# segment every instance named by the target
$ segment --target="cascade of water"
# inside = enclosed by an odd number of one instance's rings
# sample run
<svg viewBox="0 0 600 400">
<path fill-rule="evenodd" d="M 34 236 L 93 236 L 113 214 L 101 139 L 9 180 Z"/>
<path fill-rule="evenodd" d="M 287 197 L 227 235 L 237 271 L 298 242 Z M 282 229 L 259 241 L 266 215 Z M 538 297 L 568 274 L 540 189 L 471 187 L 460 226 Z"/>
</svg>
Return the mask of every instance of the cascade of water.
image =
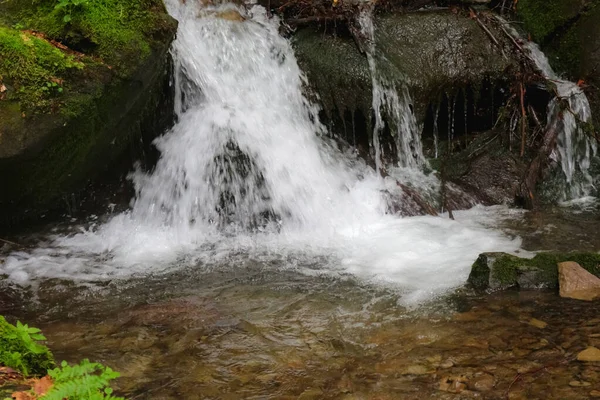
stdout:
<svg viewBox="0 0 600 400">
<path fill-rule="evenodd" d="M 379 136 L 385 126 L 384 116 L 388 121 L 388 125 L 396 141 L 397 152 L 400 166 L 410 168 L 417 168 L 426 163 L 423 154 L 420 133 L 416 119 L 411 106 L 412 102 L 408 88 L 404 81 L 400 83 L 401 87 L 397 89 L 397 84 L 382 73 L 379 67 L 380 63 L 387 63 L 386 59 L 377 51 L 375 41 L 375 28 L 371 8 L 366 8 L 359 16 L 358 21 L 365 43 L 366 51 L 372 82 L 373 109 L 375 116 L 375 121 L 373 133 L 373 145 L 375 149 L 375 154 L 377 170 L 381 170 L 380 147 Z"/>
<path fill-rule="evenodd" d="M 316 108 L 303 96 L 304 79 L 288 40 L 278 34 L 278 20 L 268 17 L 263 7 L 255 6 L 248 11 L 235 5 L 201 8 L 196 1 L 166 0 L 169 11 L 180 22 L 173 52 L 176 70 L 177 97 L 175 126 L 155 142 L 162 156 L 152 173 L 132 173 L 137 193 L 130 211 L 114 216 L 110 221 L 69 236 L 54 236 L 53 241 L 30 252 L 15 252 L 0 264 L 0 273 L 21 284 L 48 278 L 93 282 L 190 266 L 197 268 L 236 268 L 239 257 L 255 260 L 266 268 L 304 268 L 310 273 L 352 274 L 371 280 L 392 282 L 419 300 L 463 284 L 473 261 L 481 251 L 512 251 L 520 245 L 472 220 L 493 224 L 488 212 L 477 209 L 461 215 L 459 222 L 437 217 L 400 218 L 389 214 L 384 193 L 399 192 L 395 179 L 383 179 L 359 160 L 349 159 L 318 138 L 325 128 L 318 121 Z M 413 168 L 401 170 L 411 178 L 439 194 L 438 181 Z M 416 137 L 405 141 L 413 146 L 404 162 L 416 166 L 421 151 Z M 406 114 L 405 121 L 414 120 L 411 112 L 403 109 L 387 88 L 381 98 Z M 245 21 L 232 21 L 218 17 L 221 12 L 240 13 Z"/>
<path fill-rule="evenodd" d="M 520 39 L 524 42 L 523 46 L 528 52 L 531 59 L 546 79 L 555 84 L 556 90 L 556 96 L 548 103 L 547 116 L 547 128 L 558 132 L 556 151 L 552 155 L 559 161 L 568 186 L 564 200 L 578 198 L 589 195 L 594 183 L 589 171 L 591 159 L 597 152 L 597 146 L 596 141 L 588 136 L 583 129 L 583 125 L 591 121 L 591 110 L 588 99 L 582 89 L 575 83 L 560 78 L 551 67 L 548 59 L 536 43 L 520 38 L 519 33 L 504 20 L 500 18 L 501 22 L 515 38 Z"/>
</svg>

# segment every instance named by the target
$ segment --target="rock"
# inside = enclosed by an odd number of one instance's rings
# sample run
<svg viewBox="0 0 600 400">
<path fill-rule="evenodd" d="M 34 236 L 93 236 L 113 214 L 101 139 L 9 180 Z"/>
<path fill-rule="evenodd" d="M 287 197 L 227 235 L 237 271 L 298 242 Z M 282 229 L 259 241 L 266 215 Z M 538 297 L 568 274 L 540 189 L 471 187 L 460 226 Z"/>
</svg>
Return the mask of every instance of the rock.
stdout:
<svg viewBox="0 0 600 400">
<path fill-rule="evenodd" d="M 215 17 L 230 21 L 232 21 L 243 22 L 245 19 L 237 10 L 233 9 L 229 9 L 227 10 L 221 11 L 214 14 Z"/>
<path fill-rule="evenodd" d="M 580 381 L 571 381 L 570 383 L 569 381 L 569 386 L 574 387 L 586 387 L 591 386 L 591 384 L 590 382 Z"/>
<path fill-rule="evenodd" d="M 488 373 L 476 373 L 474 377 L 469 381 L 468 386 L 471 389 L 475 391 L 482 392 L 490 391 L 495 387 L 496 381 L 494 376 Z"/>
<path fill-rule="evenodd" d="M 567 262 L 558 263 L 560 296 L 562 297 L 590 301 L 600 297 L 600 279 L 587 271 L 575 262 L 571 261 Z"/>
<path fill-rule="evenodd" d="M 600 398 L 600 391 L 598 390 L 593 390 L 589 393 L 590 397 L 599 398 Z"/>
<path fill-rule="evenodd" d="M 308 389 L 301 393 L 299 397 L 298 396 L 298 400 L 314 400 L 321 399 L 323 396 L 323 391 L 319 389 L 315 388 L 311 388 L 313 389 Z"/>
<path fill-rule="evenodd" d="M 595 347 L 589 347 L 584 350 L 579 353 L 578 352 L 577 359 L 578 361 L 591 362 L 600 362 L 600 349 L 599 349 Z"/>
<path fill-rule="evenodd" d="M 600 1 L 596 0 L 520 0 L 517 9 L 519 18 L 524 22 L 524 28 L 531 33 L 534 39 L 542 45 L 542 50 L 546 53 L 553 68 L 560 74 L 573 81 L 583 79 L 590 88 L 600 86 L 600 76 L 597 72 L 600 68 L 600 26 L 597 22 L 600 18 Z M 597 130 L 600 128 L 600 91 L 596 90 L 586 91 L 592 110 L 592 118 Z"/>
<path fill-rule="evenodd" d="M 535 318 L 533 318 L 529 321 L 529 325 L 531 325 L 538 328 L 543 329 L 547 327 L 547 323 L 543 321 L 539 320 Z"/>
<path fill-rule="evenodd" d="M 480 290 L 492 289 L 499 290 L 515 287 L 522 288 L 519 284 L 521 278 L 524 274 L 528 275 L 526 289 L 537 288 L 558 288 L 558 263 L 571 260 L 579 263 L 583 268 L 591 273 L 600 275 L 600 253 L 540 253 L 530 259 L 522 258 L 504 253 L 482 253 L 473 265 L 467 282 L 473 287 Z"/>
<path fill-rule="evenodd" d="M 426 366 L 422 365 L 411 365 L 404 369 L 400 372 L 402 375 L 425 375 L 434 371 L 430 371 Z"/>
<path fill-rule="evenodd" d="M 471 87 L 480 89 L 484 81 L 501 79 L 516 62 L 508 58 L 504 58 L 475 20 L 445 11 L 425 11 L 421 12 L 375 16 L 376 50 L 380 54 L 378 71 L 400 90 L 408 87 L 412 100 L 411 107 L 419 124 L 424 123 L 432 103 L 438 104 L 444 96 L 462 98 L 462 94 L 469 92 Z M 335 136 L 356 147 L 368 159 L 373 130 L 372 111 L 372 81 L 367 59 L 350 36 L 346 34 L 336 35 L 324 33 L 319 25 L 300 28 L 293 39 L 299 64 L 307 75 L 311 88 L 323 107 L 323 119 Z M 395 143 L 394 133 L 388 132 L 380 137 L 385 156 L 394 162 L 395 150 L 387 149 Z M 505 35 L 499 31 L 496 36 L 505 41 Z M 466 199 L 457 199 L 456 202 L 464 203 Z"/>
<path fill-rule="evenodd" d="M 467 378 L 464 376 L 444 376 L 440 381 L 438 386 L 439 390 L 451 393 L 460 393 L 467 389 Z"/>
<path fill-rule="evenodd" d="M 85 8 L 86 27 L 74 18 L 70 24 L 54 27 L 52 32 L 44 32 L 44 28 L 56 23 L 57 13 L 43 14 L 47 8 L 35 3 L 9 0 L 0 2 L 1 28 L 24 25 L 37 34 L 22 34 L 21 38 L 64 52 L 61 57 L 68 57 L 69 51 L 55 47 L 37 36 L 45 34 L 48 40 L 52 39 L 85 53 L 79 60 L 76 68 L 68 65 L 68 70 L 60 73 L 49 69 L 50 79 L 56 86 L 51 88 L 52 93 L 39 95 L 34 82 L 25 83 L 26 73 L 9 83 L 0 65 L 0 73 L 7 97 L 0 104 L 0 226 L 7 227 L 27 219 L 39 222 L 38 216 L 50 209 L 65 210 L 67 195 L 85 188 L 87 184 L 114 163 L 132 143 L 148 142 L 167 128 L 172 120 L 174 92 L 169 87 L 170 63 L 169 48 L 176 34 L 177 24 L 167 13 L 161 0 L 117 0 L 107 7 L 101 2 L 90 2 Z M 132 7 L 136 9 L 135 16 L 129 13 Z"/>
</svg>

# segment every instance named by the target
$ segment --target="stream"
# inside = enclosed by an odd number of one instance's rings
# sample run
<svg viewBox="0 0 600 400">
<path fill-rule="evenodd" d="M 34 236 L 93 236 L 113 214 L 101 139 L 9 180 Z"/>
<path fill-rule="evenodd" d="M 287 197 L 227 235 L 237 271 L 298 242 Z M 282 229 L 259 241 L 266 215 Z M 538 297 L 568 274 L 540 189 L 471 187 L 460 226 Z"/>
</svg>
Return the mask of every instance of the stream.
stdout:
<svg viewBox="0 0 600 400">
<path fill-rule="evenodd" d="M 317 107 L 302 94 L 306 80 L 297 64 L 290 42 L 278 34 L 278 22 L 258 6 L 246 10 L 234 5 L 198 7 L 194 1 L 167 0 L 169 11 L 180 23 L 174 48 L 177 122 L 173 128 L 154 142 L 162 155 L 153 171 L 132 171 L 136 195 L 127 211 L 41 228 L 38 233 L 10 238 L 27 246 L 24 250 L 6 246 L 0 253 L 0 313 L 42 329 L 57 360 L 76 362 L 84 357 L 107 364 L 122 373 L 114 388 L 129 399 L 445 399 L 468 398 L 499 399 L 585 399 L 600 395 L 600 364 L 576 362 L 575 355 L 588 346 L 600 346 L 600 315 L 596 304 L 561 299 L 555 292 L 506 292 L 475 294 L 464 286 L 473 262 L 481 252 L 503 251 L 525 256 L 544 250 L 598 251 L 600 214 L 597 199 L 588 198 L 534 212 L 481 206 L 449 215 L 401 217 L 389 213 L 388 199 L 398 191 L 397 178 L 424 193 L 440 193 L 438 180 L 418 170 L 425 163 L 420 143 L 412 136 L 399 140 L 404 156 L 402 175 L 381 176 L 354 155 L 342 153 L 325 138 Z M 396 109 L 399 120 L 405 117 L 408 96 L 393 97 L 385 81 L 373 78 L 379 108 Z M 412 121 L 398 122 L 399 135 L 414 134 Z M 374 74 L 376 58 L 371 54 L 369 61 Z"/>
</svg>

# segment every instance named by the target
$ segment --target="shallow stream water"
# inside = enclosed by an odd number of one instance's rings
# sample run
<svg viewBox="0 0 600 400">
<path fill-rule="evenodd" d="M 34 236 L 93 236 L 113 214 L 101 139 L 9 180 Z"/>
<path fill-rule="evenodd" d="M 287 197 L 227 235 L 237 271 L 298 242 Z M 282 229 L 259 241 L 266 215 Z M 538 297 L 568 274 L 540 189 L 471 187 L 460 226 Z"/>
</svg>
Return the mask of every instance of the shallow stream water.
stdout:
<svg viewBox="0 0 600 400">
<path fill-rule="evenodd" d="M 561 299 L 555 292 L 506 292 L 480 295 L 463 288 L 406 308 L 398 286 L 370 283 L 346 273 L 324 273 L 321 268 L 330 261 L 316 258 L 302 262 L 293 257 L 263 260 L 242 254 L 216 265 L 196 264 L 172 272 L 122 280 L 81 285 L 57 279 L 43 280 L 35 291 L 6 287 L 0 299 L 0 313 L 42 327 L 57 358 L 75 362 L 85 357 L 108 364 L 122 373 L 116 388 L 130 399 L 421 399 L 425 398 L 542 399 L 585 399 L 600 395 L 600 364 L 575 361 L 576 354 L 588 346 L 600 346 L 600 304 Z M 524 249 L 598 250 L 600 242 L 596 229 L 599 213 L 589 208 L 555 208 L 535 213 L 499 209 L 501 229 L 509 235 L 521 235 Z"/>
</svg>

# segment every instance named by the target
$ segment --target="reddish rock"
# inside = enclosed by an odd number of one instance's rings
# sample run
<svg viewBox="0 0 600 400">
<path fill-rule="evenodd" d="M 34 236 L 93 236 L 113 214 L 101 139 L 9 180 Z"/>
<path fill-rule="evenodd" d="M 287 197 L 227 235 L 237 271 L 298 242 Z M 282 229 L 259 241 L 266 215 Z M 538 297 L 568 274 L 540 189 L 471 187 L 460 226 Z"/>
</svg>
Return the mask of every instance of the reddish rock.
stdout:
<svg viewBox="0 0 600 400">
<path fill-rule="evenodd" d="M 577 262 L 563 262 L 558 264 L 559 280 L 560 296 L 563 297 L 589 301 L 600 298 L 600 279 L 584 269 Z"/>
</svg>

